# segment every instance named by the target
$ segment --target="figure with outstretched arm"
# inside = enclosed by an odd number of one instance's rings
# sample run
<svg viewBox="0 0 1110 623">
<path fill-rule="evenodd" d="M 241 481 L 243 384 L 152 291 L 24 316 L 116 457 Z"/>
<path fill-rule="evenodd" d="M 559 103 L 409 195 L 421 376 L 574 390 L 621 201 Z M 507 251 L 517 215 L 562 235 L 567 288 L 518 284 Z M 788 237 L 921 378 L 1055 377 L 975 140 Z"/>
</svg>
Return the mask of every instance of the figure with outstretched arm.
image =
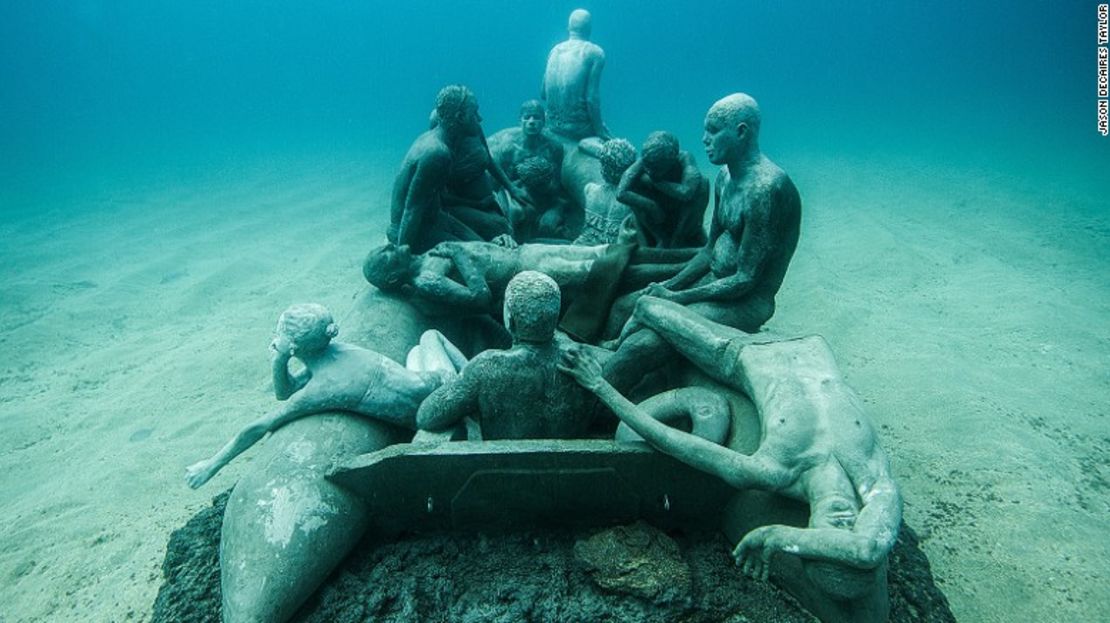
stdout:
<svg viewBox="0 0 1110 623">
<path fill-rule="evenodd" d="M 824 339 L 818 336 L 788 339 L 745 333 L 713 322 L 678 304 L 652 297 L 641 297 L 633 318 L 707 375 L 747 395 L 759 411 L 761 440 L 753 455 L 745 455 L 658 423 L 625 398 L 602 377 L 600 364 L 587 352 L 571 348 L 564 354 L 560 369 L 594 392 L 619 418 L 658 449 L 698 469 L 715 475 L 738 488 L 759 488 L 809 503 L 810 519 L 806 529 L 776 524 L 748 532 L 732 553 L 747 574 L 766 579 L 772 554 L 785 551 L 808 560 L 826 561 L 857 569 L 874 569 L 881 565 L 895 542 L 901 522 L 902 500 L 883 450 L 855 392 L 846 384 Z"/>
<path fill-rule="evenodd" d="M 415 416 L 420 403 L 446 380 L 453 378 L 467 360 L 439 331 L 428 330 L 409 354 L 406 367 L 378 353 L 354 345 L 331 341 L 339 331 L 330 313 L 320 305 L 302 304 L 289 307 L 279 318 L 276 337 L 271 344 L 274 392 L 283 405 L 240 430 L 223 448 L 211 457 L 193 464 L 187 469 L 186 480 L 190 487 L 199 488 L 232 460 L 270 433 L 299 418 L 329 411 L 343 411 L 377 419 L 409 429 L 415 429 Z M 296 374 L 290 373 L 290 360 L 299 359 L 305 368 Z"/>
</svg>

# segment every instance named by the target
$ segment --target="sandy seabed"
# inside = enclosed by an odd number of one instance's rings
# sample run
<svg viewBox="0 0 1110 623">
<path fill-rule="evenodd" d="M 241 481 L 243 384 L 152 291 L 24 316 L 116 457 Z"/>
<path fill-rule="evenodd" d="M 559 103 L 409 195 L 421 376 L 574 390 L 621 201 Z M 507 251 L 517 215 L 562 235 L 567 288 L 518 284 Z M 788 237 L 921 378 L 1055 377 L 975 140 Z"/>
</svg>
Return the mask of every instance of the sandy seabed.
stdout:
<svg viewBox="0 0 1110 623">
<path fill-rule="evenodd" d="M 271 408 L 267 347 L 277 315 L 291 302 L 320 301 L 343 319 L 364 283 L 358 268 L 367 249 L 381 240 L 394 161 L 337 159 L 261 163 L 156 182 L 123 180 L 112 189 L 6 216 L 0 222 L 0 423 L 0 497 L 0 622 L 148 620 L 168 534 L 240 477 L 256 453 L 247 452 L 198 493 L 183 484 L 184 466 L 211 453 L 244 423 Z M 1110 465 L 1110 210 L 1092 190 L 1061 184 L 1036 185 L 996 172 L 924 167 L 921 163 L 807 156 L 784 164 L 803 192 L 803 236 L 769 329 L 825 335 L 877 423 L 906 498 L 906 519 L 917 531 L 956 616 L 965 621 L 1086 621 L 1110 615 Z"/>
</svg>

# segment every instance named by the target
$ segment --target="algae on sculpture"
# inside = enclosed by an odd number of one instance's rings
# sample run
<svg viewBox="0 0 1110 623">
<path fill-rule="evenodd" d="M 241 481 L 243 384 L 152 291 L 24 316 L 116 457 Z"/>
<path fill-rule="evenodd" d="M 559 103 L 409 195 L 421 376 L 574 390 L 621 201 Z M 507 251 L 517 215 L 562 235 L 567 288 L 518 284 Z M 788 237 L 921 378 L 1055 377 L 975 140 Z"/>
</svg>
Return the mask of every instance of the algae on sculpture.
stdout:
<svg viewBox="0 0 1110 623">
<path fill-rule="evenodd" d="M 331 341 L 338 329 L 320 306 L 294 306 L 281 316 L 272 367 L 275 395 L 289 405 L 247 426 L 216 455 L 189 468 L 188 481 L 195 488 L 266 434 L 307 415 L 333 411 L 358 414 L 405 430 L 376 431 L 365 445 L 377 462 L 395 437 L 409 439 L 418 424 L 422 453 L 429 439 L 443 443 L 464 419 L 477 420 L 470 439 L 560 439 L 602 435 L 624 440 L 643 439 L 663 451 L 738 488 L 769 491 L 809 503 L 809 526 L 765 525 L 749 531 L 733 552 L 745 572 L 765 580 L 776 552 L 799 558 L 808 584 L 800 598 L 824 620 L 877 621 L 885 615 L 885 563 L 901 522 L 901 496 L 857 396 L 845 383 L 827 344 L 818 336 L 784 340 L 756 333 L 769 319 L 799 238 L 801 199 L 789 176 L 762 153 L 759 143 L 761 113 L 753 97 L 738 92 L 714 103 L 705 116 L 703 140 L 709 161 L 718 166 L 710 230 L 702 226 L 710 184 L 672 134 L 658 131 L 646 138 L 640 158 L 628 140 L 612 139 L 601 117 L 599 88 L 605 53 L 590 41 L 590 13 L 580 9 L 570 15 L 568 40 L 552 48 L 544 73 L 543 102 L 525 101 L 518 126 L 495 134 L 487 146 L 474 93 L 458 84 L 440 90 L 428 130 L 413 141 L 394 183 L 387 243 L 370 251 L 362 270 L 373 287 L 355 311 L 377 323 L 378 335 L 423 336 L 401 364 L 366 348 Z M 761 429 L 759 447 L 749 456 L 726 446 L 737 413 L 729 404 L 740 395 L 755 403 Z M 296 596 L 268 610 L 265 573 L 247 590 L 233 585 L 247 611 L 273 612 L 271 618 L 287 617 L 315 586 L 298 585 Z M 326 544 L 328 566 L 343 556 L 366 523 L 370 507 L 348 500 L 352 529 Z M 270 501 L 259 478 L 234 498 L 228 525 Z M 316 464 L 294 484 L 308 494 L 334 486 Z M 513 339 L 506 350 L 484 350 L 490 339 L 470 339 L 490 326 Z M 314 545 L 311 526 L 284 566 L 293 569 Z M 840 577 L 863 578 L 847 593 Z M 289 372 L 294 356 L 306 365 L 302 373 Z M 669 425 L 689 420 L 690 434 Z M 545 244 L 578 234 L 573 244 Z M 336 427 L 358 436 L 341 417 Z M 317 584 L 329 569 L 314 569 Z M 606 470 L 584 470 L 586 480 Z M 550 477 L 569 478 L 563 468 Z"/>
</svg>

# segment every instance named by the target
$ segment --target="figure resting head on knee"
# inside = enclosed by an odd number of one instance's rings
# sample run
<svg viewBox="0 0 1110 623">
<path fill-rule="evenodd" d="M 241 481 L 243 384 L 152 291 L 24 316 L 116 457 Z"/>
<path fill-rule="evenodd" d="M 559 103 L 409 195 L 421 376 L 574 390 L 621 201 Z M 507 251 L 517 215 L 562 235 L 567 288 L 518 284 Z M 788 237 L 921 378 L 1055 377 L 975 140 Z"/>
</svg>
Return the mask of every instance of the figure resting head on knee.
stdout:
<svg viewBox="0 0 1110 623">
<path fill-rule="evenodd" d="M 553 279 L 545 274 L 537 271 L 524 271 L 513 277 L 506 287 L 504 299 L 504 322 L 515 342 L 545 343 L 553 339 L 560 312 L 561 300 L 559 287 Z"/>
<path fill-rule="evenodd" d="M 554 182 L 556 173 L 554 165 L 547 159 L 542 157 L 529 157 L 518 163 L 515 167 L 515 172 L 524 188 L 532 195 L 538 194 L 542 195 L 547 194 Z"/>
<path fill-rule="evenodd" d="M 603 179 L 611 185 L 616 186 L 620 181 L 623 174 L 636 161 L 636 149 L 630 142 L 624 139 L 618 138 L 605 141 L 602 146 L 599 157 Z"/>
<path fill-rule="evenodd" d="M 302 357 L 319 353 L 326 349 L 332 340 L 338 333 L 338 328 L 330 312 L 320 304 L 297 304 L 291 306 L 282 313 L 277 323 L 276 334 L 273 344 L 275 350 Z"/>
<path fill-rule="evenodd" d="M 675 168 L 681 166 L 679 158 L 679 144 L 677 139 L 673 134 L 663 131 L 657 131 L 650 134 L 641 148 L 644 167 L 653 178 L 662 179 Z"/>
</svg>

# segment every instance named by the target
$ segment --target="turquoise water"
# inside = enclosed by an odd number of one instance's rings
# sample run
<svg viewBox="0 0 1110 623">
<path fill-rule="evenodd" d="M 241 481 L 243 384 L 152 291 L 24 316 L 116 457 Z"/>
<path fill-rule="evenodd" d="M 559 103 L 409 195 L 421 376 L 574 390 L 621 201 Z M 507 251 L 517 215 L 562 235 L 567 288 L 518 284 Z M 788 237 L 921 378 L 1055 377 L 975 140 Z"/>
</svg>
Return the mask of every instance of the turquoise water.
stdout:
<svg viewBox="0 0 1110 623">
<path fill-rule="evenodd" d="M 565 36 L 565 18 L 575 3 L 549 2 L 170 2 L 49 0 L 35 3 L 5 3 L 0 10 L 0 157 L 4 205 L 33 205 L 43 194 L 82 190 L 111 178 L 261 158 L 277 153 L 401 151 L 421 128 L 438 87 L 455 81 L 470 85 L 480 98 L 488 132 L 513 124 L 518 103 L 536 95 L 547 50 Z M 1095 132 L 1095 3 L 983 2 L 889 2 L 620 2 L 583 3 L 594 15 L 594 40 L 606 49 L 608 62 L 603 81 L 603 111 L 613 131 L 639 142 L 651 129 L 670 128 L 696 151 L 703 111 L 718 97 L 740 89 L 760 100 L 766 117 L 764 145 L 782 160 L 804 152 L 905 153 L 936 159 L 987 163 L 1090 181 L 1110 163 L 1110 142 Z"/>
</svg>

